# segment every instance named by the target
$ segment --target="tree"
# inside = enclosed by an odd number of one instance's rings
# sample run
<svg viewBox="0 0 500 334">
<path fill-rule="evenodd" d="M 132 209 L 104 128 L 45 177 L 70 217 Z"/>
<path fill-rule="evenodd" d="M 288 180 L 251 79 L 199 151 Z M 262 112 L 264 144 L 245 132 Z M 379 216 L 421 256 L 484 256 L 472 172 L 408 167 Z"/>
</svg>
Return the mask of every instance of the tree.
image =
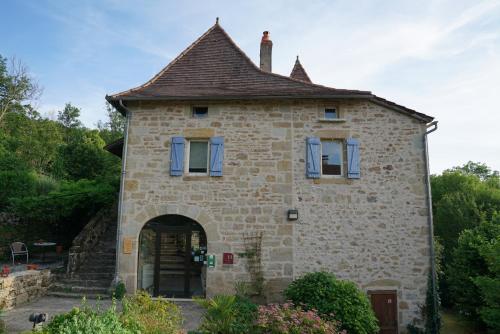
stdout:
<svg viewBox="0 0 500 334">
<path fill-rule="evenodd" d="M 99 129 L 101 136 L 107 144 L 116 140 L 122 137 L 124 133 L 126 118 L 121 114 L 110 104 L 107 101 L 105 106 L 106 110 L 108 119 L 107 122 L 99 121 L 97 124 L 97 128 Z"/>
<path fill-rule="evenodd" d="M 450 170 L 454 171 L 458 171 L 466 175 L 474 175 L 478 177 L 483 181 L 493 177 L 499 177 L 499 171 L 492 171 L 486 164 L 482 163 L 470 161 L 464 165 L 460 167 L 454 167 Z"/>
<path fill-rule="evenodd" d="M 27 68 L 22 62 L 14 58 L 10 59 L 10 66 L 7 65 L 7 59 L 0 55 L 0 125 L 8 112 L 19 112 L 24 113 L 27 111 L 33 111 L 33 108 L 30 108 L 30 104 L 38 99 L 42 91 L 37 82 L 31 77 Z"/>
<path fill-rule="evenodd" d="M 462 314 L 467 316 L 477 322 L 479 322 L 480 314 L 488 316 L 491 312 L 490 309 L 498 309 L 499 305 L 498 300 L 490 302 L 495 295 L 491 288 L 490 282 L 498 282 L 500 275 L 499 264 L 498 244 L 500 237 L 500 215 L 496 215 L 492 221 L 484 221 L 478 226 L 472 229 L 464 230 L 459 237 L 457 246 L 453 253 L 453 257 L 447 268 L 447 277 L 451 299 L 455 308 Z"/>
<path fill-rule="evenodd" d="M 80 120 L 79 119 L 81 110 L 67 102 L 63 110 L 58 112 L 58 116 L 57 117 L 58 121 L 62 124 L 67 128 L 78 128 L 82 126 L 82 124 Z"/>
</svg>

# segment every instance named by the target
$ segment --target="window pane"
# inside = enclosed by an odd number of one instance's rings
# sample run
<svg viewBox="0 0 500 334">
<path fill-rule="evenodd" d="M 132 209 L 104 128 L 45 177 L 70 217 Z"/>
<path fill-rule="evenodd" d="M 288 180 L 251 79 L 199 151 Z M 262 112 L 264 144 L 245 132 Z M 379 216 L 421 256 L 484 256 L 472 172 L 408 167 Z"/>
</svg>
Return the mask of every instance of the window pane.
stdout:
<svg viewBox="0 0 500 334">
<path fill-rule="evenodd" d="M 343 152 L 342 147 L 342 141 L 322 141 L 322 174 L 327 175 L 342 175 L 342 156 Z"/>
<path fill-rule="evenodd" d="M 207 173 L 208 146 L 208 142 L 190 142 L 189 163 L 189 172 L 196 173 Z"/>
<path fill-rule="evenodd" d="M 193 107 L 193 116 L 199 118 L 206 117 L 208 114 L 208 107 Z"/>
<path fill-rule="evenodd" d="M 325 110 L 325 119 L 337 119 L 337 113 L 336 109 L 332 108 L 328 108 L 326 109 Z"/>
</svg>

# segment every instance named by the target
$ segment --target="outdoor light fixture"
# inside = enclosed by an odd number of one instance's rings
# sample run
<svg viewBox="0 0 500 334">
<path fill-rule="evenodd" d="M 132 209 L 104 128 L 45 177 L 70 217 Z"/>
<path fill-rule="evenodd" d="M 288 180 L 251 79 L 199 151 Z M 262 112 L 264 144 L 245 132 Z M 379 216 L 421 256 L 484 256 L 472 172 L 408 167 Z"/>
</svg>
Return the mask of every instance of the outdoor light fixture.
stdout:
<svg viewBox="0 0 500 334">
<path fill-rule="evenodd" d="M 33 329 L 35 329 L 36 325 L 40 323 L 42 323 L 46 321 L 48 317 L 46 313 L 42 313 L 36 314 L 38 313 L 32 313 L 29 317 L 29 321 L 32 322 L 33 322 Z"/>
<path fill-rule="evenodd" d="M 298 220 L 298 210 L 294 209 L 289 209 L 287 212 L 287 216 L 288 220 L 292 221 L 297 220 Z"/>
</svg>

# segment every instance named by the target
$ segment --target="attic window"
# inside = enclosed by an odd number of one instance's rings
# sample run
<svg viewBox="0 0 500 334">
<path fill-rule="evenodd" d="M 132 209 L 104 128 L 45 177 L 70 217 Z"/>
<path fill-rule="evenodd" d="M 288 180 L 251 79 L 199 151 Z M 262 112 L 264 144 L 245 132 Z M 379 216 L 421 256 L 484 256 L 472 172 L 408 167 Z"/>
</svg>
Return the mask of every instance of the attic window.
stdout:
<svg viewBox="0 0 500 334">
<path fill-rule="evenodd" d="M 324 117 L 325 120 L 331 120 L 338 119 L 338 115 L 337 110 L 336 108 L 325 108 Z"/>
<path fill-rule="evenodd" d="M 208 107 L 201 107 L 197 106 L 199 107 L 193 107 L 193 117 L 198 118 L 204 118 L 208 116 Z"/>
</svg>

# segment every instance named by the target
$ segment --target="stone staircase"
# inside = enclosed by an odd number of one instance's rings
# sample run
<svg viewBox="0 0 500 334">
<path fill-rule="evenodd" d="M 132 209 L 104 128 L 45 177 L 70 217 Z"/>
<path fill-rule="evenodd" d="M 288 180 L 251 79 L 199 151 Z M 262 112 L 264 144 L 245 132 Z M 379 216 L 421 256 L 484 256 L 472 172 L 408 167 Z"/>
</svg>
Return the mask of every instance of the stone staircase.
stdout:
<svg viewBox="0 0 500 334">
<path fill-rule="evenodd" d="M 89 251 L 79 251 L 86 256 L 79 255 L 80 264 L 76 265 L 73 264 L 74 268 L 68 268 L 68 273 L 56 275 L 56 282 L 52 284 L 51 288 L 48 293 L 49 296 L 71 298 L 105 299 L 110 297 L 110 288 L 115 274 L 116 238 L 117 226 L 116 211 L 110 211 L 117 208 L 115 207 L 102 215 L 99 221 L 89 222 L 99 226 L 91 226 L 90 230 L 94 231 L 101 227 L 100 237 L 92 236 L 94 239 Z M 84 239 L 81 235 L 85 230 L 76 238 Z"/>
</svg>

